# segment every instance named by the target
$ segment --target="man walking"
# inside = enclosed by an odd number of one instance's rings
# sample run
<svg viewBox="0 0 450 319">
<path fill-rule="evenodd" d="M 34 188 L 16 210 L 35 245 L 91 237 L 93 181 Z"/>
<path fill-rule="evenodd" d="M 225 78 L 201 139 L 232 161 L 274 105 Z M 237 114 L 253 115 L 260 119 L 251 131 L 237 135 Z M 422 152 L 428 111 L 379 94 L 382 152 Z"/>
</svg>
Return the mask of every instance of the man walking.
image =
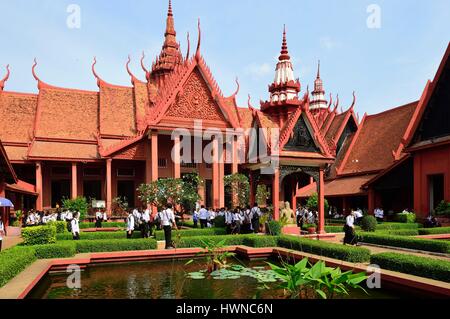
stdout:
<svg viewBox="0 0 450 319">
<path fill-rule="evenodd" d="M 161 218 L 161 225 L 164 231 L 166 246 L 165 244 L 165 249 L 171 249 L 175 248 L 172 241 L 172 227 L 177 230 L 178 229 L 177 227 L 174 213 L 172 209 L 172 204 L 167 204 L 166 209 L 162 211 Z"/>
<path fill-rule="evenodd" d="M 201 228 L 202 229 L 207 228 L 208 224 L 209 213 L 207 209 L 206 209 L 204 205 L 202 205 L 200 210 L 199 213 L 199 217 Z"/>
<path fill-rule="evenodd" d="M 257 203 L 255 203 L 251 211 L 252 219 L 252 228 L 254 233 L 259 233 L 260 225 L 260 221 L 261 211 Z"/>
<path fill-rule="evenodd" d="M 79 240 L 80 238 L 79 231 L 80 233 L 79 222 L 79 213 L 75 213 L 71 222 L 71 228 L 74 240 Z"/>
</svg>

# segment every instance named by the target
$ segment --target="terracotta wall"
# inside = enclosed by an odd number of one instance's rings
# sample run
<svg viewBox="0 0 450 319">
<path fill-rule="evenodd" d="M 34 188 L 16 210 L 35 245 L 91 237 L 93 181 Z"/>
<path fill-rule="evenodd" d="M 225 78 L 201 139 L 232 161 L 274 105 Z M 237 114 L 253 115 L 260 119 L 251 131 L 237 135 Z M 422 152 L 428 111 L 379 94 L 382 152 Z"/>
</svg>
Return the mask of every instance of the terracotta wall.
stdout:
<svg viewBox="0 0 450 319">
<path fill-rule="evenodd" d="M 414 154 L 414 208 L 419 217 L 424 218 L 428 216 L 430 210 L 429 205 L 429 175 L 444 174 L 444 196 L 446 200 L 450 201 L 450 145 L 439 147 L 431 149 L 419 151 Z"/>
</svg>

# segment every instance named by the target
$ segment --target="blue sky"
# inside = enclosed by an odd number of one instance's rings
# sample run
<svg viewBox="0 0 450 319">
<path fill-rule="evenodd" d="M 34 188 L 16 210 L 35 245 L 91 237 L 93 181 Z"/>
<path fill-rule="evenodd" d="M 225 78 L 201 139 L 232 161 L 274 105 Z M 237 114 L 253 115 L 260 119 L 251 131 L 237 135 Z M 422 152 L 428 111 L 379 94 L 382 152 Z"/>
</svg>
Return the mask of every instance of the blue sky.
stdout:
<svg viewBox="0 0 450 319">
<path fill-rule="evenodd" d="M 287 26 L 289 51 L 293 59 L 296 76 L 300 78 L 303 93 L 308 84 L 312 87 L 319 58 L 322 65 L 321 73 L 327 93 L 339 93 L 344 109 L 351 104 L 353 89 L 357 94 L 358 100 L 356 109 L 361 115 L 365 112 L 372 114 L 419 99 L 428 78 L 433 77 L 450 39 L 450 1 L 446 0 L 390 0 L 386 1 L 374 0 L 286 0 L 282 1 L 250 0 L 173 0 L 176 29 L 184 53 L 186 49 L 186 33 L 190 30 L 192 46 L 195 47 L 197 39 L 197 18 L 200 17 L 202 26 L 202 52 L 225 95 L 231 95 L 235 89 L 235 76 L 239 77 L 241 89 L 238 99 L 241 106 L 247 106 L 247 94 L 251 94 L 253 106 L 259 105 L 259 100 L 268 98 L 267 87 L 273 80 L 276 59 L 280 51 L 283 23 Z M 125 66 L 128 54 L 132 56 L 132 69 L 139 78 L 144 79 L 139 63 L 141 52 L 145 49 L 147 66 L 159 52 L 162 44 L 168 0 L 130 0 L 126 1 L 98 0 L 0 0 L 0 28 L 2 32 L 2 44 L 0 52 L 0 65 L 11 64 L 12 74 L 5 88 L 10 91 L 37 92 L 36 82 L 31 74 L 32 59 L 37 56 L 39 64 L 37 71 L 42 80 L 52 85 L 97 91 L 96 82 L 91 72 L 92 56 L 98 57 L 97 72 L 108 82 L 121 85 L 131 85 Z M 81 29 L 67 28 L 67 8 L 72 3 L 81 7 Z M 370 14 L 366 11 L 370 4 L 377 4 L 381 10 L 381 29 L 370 29 L 366 22 Z"/>
</svg>

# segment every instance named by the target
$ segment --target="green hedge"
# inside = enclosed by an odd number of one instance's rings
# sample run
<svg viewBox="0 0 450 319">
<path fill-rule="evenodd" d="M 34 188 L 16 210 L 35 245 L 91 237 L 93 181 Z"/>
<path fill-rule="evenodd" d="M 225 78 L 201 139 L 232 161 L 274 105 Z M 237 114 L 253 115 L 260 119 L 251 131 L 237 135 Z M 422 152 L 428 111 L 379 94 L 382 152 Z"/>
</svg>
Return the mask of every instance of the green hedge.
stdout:
<svg viewBox="0 0 450 319">
<path fill-rule="evenodd" d="M 4 286 L 7 282 L 13 278 L 21 272 L 30 264 L 36 260 L 35 252 L 33 248 L 29 247 L 13 247 L 15 248 L 8 249 L 0 253 L 0 287 Z"/>
<path fill-rule="evenodd" d="M 281 222 L 273 220 L 267 223 L 268 231 L 269 234 L 273 236 L 277 236 L 281 235 L 282 231 L 282 226 Z"/>
<path fill-rule="evenodd" d="M 73 257 L 76 253 L 76 246 L 74 242 L 68 242 L 66 243 L 60 243 L 44 245 L 37 245 L 32 247 L 35 251 L 36 257 L 39 259 L 65 258 Z"/>
<path fill-rule="evenodd" d="M 379 265 L 383 269 L 390 270 L 413 275 L 424 277 L 447 282 L 450 282 L 450 262 L 448 261 L 417 256 L 397 253 L 383 253 L 379 254 L 371 255 L 371 264 Z"/>
<path fill-rule="evenodd" d="M 419 235 L 424 235 L 443 234 L 450 234 L 450 227 L 441 227 L 437 228 L 423 228 L 418 230 Z"/>
<path fill-rule="evenodd" d="M 274 236 L 270 236 L 252 235 L 247 235 L 249 236 L 244 236 L 243 241 L 243 245 L 256 248 L 267 247 L 277 247 L 278 243 L 278 238 Z"/>
<path fill-rule="evenodd" d="M 107 240 L 86 240 L 74 241 L 77 253 L 105 252 L 124 251 L 152 250 L 157 249 L 157 242 L 152 239 L 133 239 L 129 240 L 123 239 L 109 239 Z"/>
<path fill-rule="evenodd" d="M 36 245 L 51 244 L 56 242 L 56 226 L 37 226 L 24 228 L 22 230 L 23 245 Z M 64 235 L 66 234 L 61 234 Z"/>
<path fill-rule="evenodd" d="M 173 231 L 171 236 L 174 238 L 178 236 L 185 237 L 201 236 L 222 235 L 226 235 L 226 229 L 222 228 L 208 228 L 204 229 L 196 229 Z M 80 240 L 91 240 L 114 239 L 126 239 L 126 231 L 108 232 L 100 232 L 80 232 Z M 67 233 L 63 234 L 57 234 L 56 238 L 58 241 L 63 240 L 70 240 L 73 238 L 71 233 Z M 156 231 L 156 240 L 164 240 L 164 231 Z M 136 230 L 133 234 L 133 238 L 137 239 L 141 238 L 141 232 Z"/>
<path fill-rule="evenodd" d="M 46 224 L 49 226 L 55 226 L 56 228 L 56 232 L 59 233 L 64 233 L 68 231 L 67 228 L 67 222 L 63 221 L 53 221 Z"/>
<path fill-rule="evenodd" d="M 214 235 L 212 236 L 184 237 L 179 239 L 175 239 L 175 243 L 178 248 L 196 248 L 204 246 L 203 242 L 212 242 L 216 244 L 224 241 L 224 246 L 234 246 L 241 245 L 258 248 L 259 247 L 277 247 L 277 237 L 273 236 L 249 235 Z"/>
<path fill-rule="evenodd" d="M 417 229 L 399 229 L 395 230 L 386 230 L 376 231 L 375 234 L 393 235 L 396 236 L 415 236 L 419 235 L 419 230 Z"/>
<path fill-rule="evenodd" d="M 382 223 L 378 225 L 377 226 L 377 230 L 388 230 L 407 229 L 418 229 L 421 225 L 417 223 L 403 223 L 385 222 L 387 223 Z"/>
<path fill-rule="evenodd" d="M 397 247 L 410 249 L 426 251 L 444 253 L 450 253 L 450 242 L 417 238 L 414 238 L 402 236 L 395 236 L 383 234 L 363 233 L 358 233 L 358 240 L 362 242 L 381 245 Z"/>
<path fill-rule="evenodd" d="M 122 222 L 103 222 L 102 224 L 102 228 L 124 228 L 126 227 L 126 223 Z M 96 228 L 95 223 L 96 222 L 83 222 L 79 224 L 81 229 Z"/>
<path fill-rule="evenodd" d="M 413 213 L 409 213 L 410 212 L 406 213 L 400 213 L 395 215 L 395 217 L 394 217 L 397 222 L 404 223 L 415 223 L 416 219 L 416 215 Z"/>
<path fill-rule="evenodd" d="M 370 261 L 370 250 L 365 248 L 341 245 L 322 241 L 318 241 L 310 239 L 306 239 L 289 236 L 281 236 L 278 240 L 278 246 L 291 249 L 313 254 L 337 259 L 357 263 Z"/>
</svg>

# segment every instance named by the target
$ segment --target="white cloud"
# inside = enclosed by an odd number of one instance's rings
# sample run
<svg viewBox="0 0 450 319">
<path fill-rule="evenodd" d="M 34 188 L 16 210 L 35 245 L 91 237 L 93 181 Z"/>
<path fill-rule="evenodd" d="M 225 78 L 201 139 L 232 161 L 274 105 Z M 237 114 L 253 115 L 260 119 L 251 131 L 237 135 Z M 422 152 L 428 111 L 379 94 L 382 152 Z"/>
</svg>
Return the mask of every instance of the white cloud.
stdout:
<svg viewBox="0 0 450 319">
<path fill-rule="evenodd" d="M 266 76 L 270 74 L 274 71 L 274 69 L 272 65 L 268 63 L 264 63 L 260 64 L 253 63 L 251 64 L 245 68 L 245 72 L 247 75 L 251 75 L 257 78 L 261 78 Z"/>
<path fill-rule="evenodd" d="M 327 36 L 328 37 L 321 37 L 320 40 L 320 45 L 324 48 L 328 50 L 330 50 L 340 46 L 340 43 L 331 38 Z"/>
</svg>

